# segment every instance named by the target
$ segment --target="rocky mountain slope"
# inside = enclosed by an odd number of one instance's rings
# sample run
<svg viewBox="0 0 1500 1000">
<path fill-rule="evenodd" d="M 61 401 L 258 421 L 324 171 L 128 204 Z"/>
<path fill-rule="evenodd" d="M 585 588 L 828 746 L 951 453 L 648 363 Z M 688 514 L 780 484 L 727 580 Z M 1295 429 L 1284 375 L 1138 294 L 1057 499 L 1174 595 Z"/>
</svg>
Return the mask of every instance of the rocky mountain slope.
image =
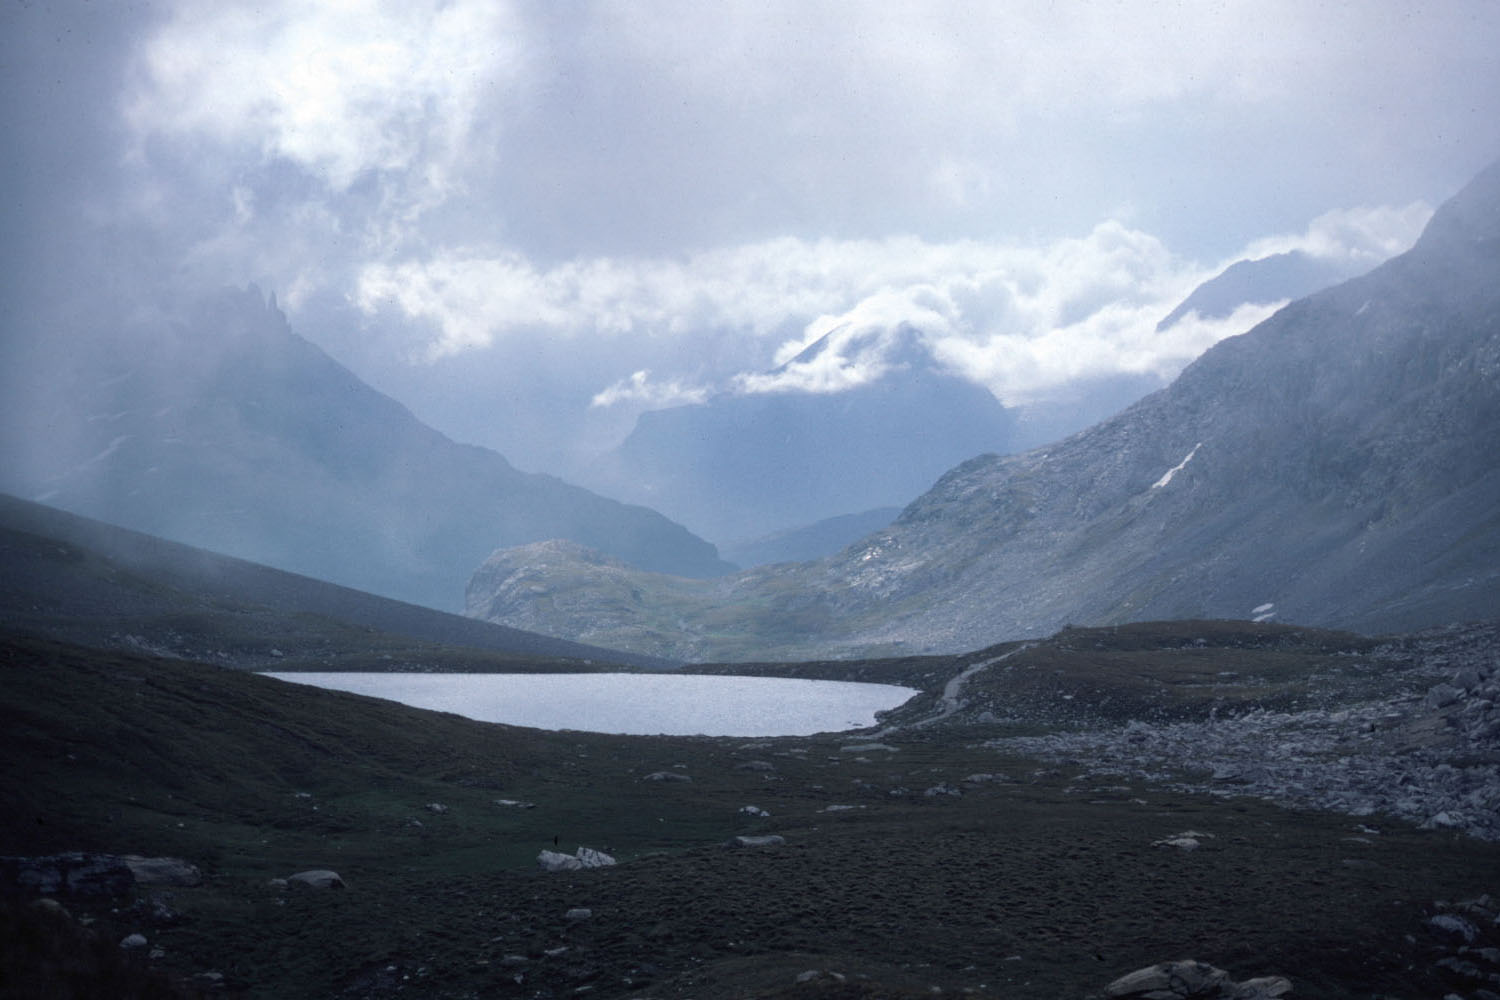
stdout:
<svg viewBox="0 0 1500 1000">
<path fill-rule="evenodd" d="M 1089 430 L 1023 455 L 978 457 L 950 471 L 891 526 L 820 562 L 756 569 L 691 589 L 664 577 L 646 578 L 617 601 L 598 601 L 585 562 L 522 550 L 496 553 L 476 573 L 468 592 L 469 614 L 536 630 L 689 659 L 780 657 L 976 648 L 1001 639 L 1045 634 L 1062 625 L 1177 618 L 1263 618 L 1380 632 L 1489 617 L 1500 604 L 1500 299 L 1500 168 L 1497 163 L 1440 209 L 1412 250 L 1365 275 L 1295 302 L 1246 334 L 1223 341 L 1186 369 L 1172 385 Z"/>
<path fill-rule="evenodd" d="M 751 541 L 721 549 L 721 555 L 743 568 L 771 563 L 808 561 L 833 554 L 855 541 L 890 524 L 902 512 L 900 507 L 887 507 L 820 520 L 813 524 L 774 533 Z"/>
<path fill-rule="evenodd" d="M 124 320 L 108 337 L 89 327 L 37 341 L 24 372 L 10 371 L 1 449 L 0 490 L 145 532 L 426 606 L 456 611 L 468 573 L 495 547 L 562 536 L 607 551 L 639 567 L 691 576 L 727 572 L 712 546 L 653 511 L 618 503 L 551 477 L 520 472 L 496 452 L 451 442 L 292 331 L 274 303 L 253 289 L 211 298 L 186 321 Z"/>
<path fill-rule="evenodd" d="M 1228 316 L 1240 305 L 1250 303 L 1268 303 L 1301 298 L 1356 275 L 1362 269 L 1357 264 L 1314 257 L 1300 250 L 1286 252 L 1252 260 L 1240 260 L 1199 286 L 1156 325 L 1159 332 L 1168 329 L 1190 313 L 1216 318 Z"/>
</svg>

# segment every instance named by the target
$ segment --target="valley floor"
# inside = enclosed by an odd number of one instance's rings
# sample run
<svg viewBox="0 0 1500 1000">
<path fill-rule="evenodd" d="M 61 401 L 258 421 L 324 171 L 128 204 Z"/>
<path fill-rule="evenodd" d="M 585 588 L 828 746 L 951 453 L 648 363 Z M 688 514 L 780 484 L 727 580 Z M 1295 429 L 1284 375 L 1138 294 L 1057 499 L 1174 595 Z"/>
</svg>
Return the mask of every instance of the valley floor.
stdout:
<svg viewBox="0 0 1500 1000">
<path fill-rule="evenodd" d="M 2 709 L 8 767 L 0 787 L 0 855 L 35 855 L 68 849 L 184 856 L 206 874 L 199 888 L 135 889 L 130 897 L 61 900 L 106 943 L 138 931 L 150 942 L 140 958 L 187 992 L 256 997 L 855 997 L 900 996 L 1087 997 L 1126 972 L 1161 961 L 1193 957 L 1227 970 L 1235 979 L 1284 974 L 1300 997 L 1474 997 L 1492 973 L 1479 949 L 1500 947 L 1493 913 L 1464 953 L 1430 920 L 1500 887 L 1500 844 L 1379 814 L 1363 816 L 1208 794 L 1181 782 L 1096 773 L 1100 762 L 1004 741 L 1044 736 L 1037 720 L 986 723 L 957 710 L 944 726 L 777 740 L 616 737 L 507 729 L 195 665 L 87 651 L 17 638 L 5 642 Z M 610 852 L 619 865 L 558 874 L 537 869 L 537 852 L 582 845 Z M 338 870 L 344 890 L 300 889 L 271 881 L 312 867 Z M 16 897 L 5 908 L 9 927 L 40 919 Z M 782 844 L 725 847 L 735 835 L 778 835 Z M 3 957 L 10 982 L 23 959 L 12 947 Z M 957 662 L 929 690 L 934 705 Z M 908 664 L 910 678 L 936 665 Z"/>
</svg>

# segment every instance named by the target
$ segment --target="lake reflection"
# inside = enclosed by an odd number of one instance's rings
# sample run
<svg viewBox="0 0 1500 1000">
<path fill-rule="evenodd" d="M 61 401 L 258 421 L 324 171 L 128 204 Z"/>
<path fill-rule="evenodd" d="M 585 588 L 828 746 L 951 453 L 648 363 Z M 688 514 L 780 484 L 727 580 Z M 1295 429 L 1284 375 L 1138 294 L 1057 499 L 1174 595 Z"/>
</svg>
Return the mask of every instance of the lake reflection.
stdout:
<svg viewBox="0 0 1500 1000">
<path fill-rule="evenodd" d="M 298 672 L 267 674 L 283 680 L 388 699 L 419 708 L 448 712 L 478 720 L 553 730 L 572 729 L 608 733 L 646 735 L 791 736 L 862 728 L 875 724 L 875 712 L 895 708 L 917 693 L 914 689 L 890 685 L 800 679 L 676 674 L 473 674 Z"/>
</svg>

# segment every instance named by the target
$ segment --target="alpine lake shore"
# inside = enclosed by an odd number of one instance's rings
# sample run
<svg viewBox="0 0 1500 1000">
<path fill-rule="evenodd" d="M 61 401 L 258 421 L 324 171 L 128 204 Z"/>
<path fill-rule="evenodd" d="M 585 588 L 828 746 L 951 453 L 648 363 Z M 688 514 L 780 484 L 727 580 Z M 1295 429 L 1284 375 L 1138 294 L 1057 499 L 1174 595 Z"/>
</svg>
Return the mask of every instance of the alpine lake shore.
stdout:
<svg viewBox="0 0 1500 1000">
<path fill-rule="evenodd" d="M 191 661 L 91 648 L 8 631 L 0 641 L 1 849 L 8 889 L 0 902 L 0 997 L 929 997 L 1248 996 L 1485 998 L 1500 991 L 1500 844 L 1491 826 L 1500 797 L 1497 628 L 1477 625 L 1381 639 L 1249 622 L 1170 622 L 1064 632 L 962 656 L 688 668 L 692 670 L 902 683 L 923 692 L 869 730 L 784 738 L 638 737 L 493 725 Z M 1113 982 L 1142 967 L 1191 958 L 1230 977 L 1199 992 L 1131 994 Z M 614 865 L 546 872 L 539 853 L 607 853 Z M 180 858 L 182 875 L 153 876 L 140 859 Z M 1231 993 L 1231 980 L 1281 983 L 1262 993 Z M 338 873 L 318 888 L 290 878 L 308 870 Z M 89 869 L 118 875 L 127 856 L 136 875 L 89 882 Z"/>
</svg>

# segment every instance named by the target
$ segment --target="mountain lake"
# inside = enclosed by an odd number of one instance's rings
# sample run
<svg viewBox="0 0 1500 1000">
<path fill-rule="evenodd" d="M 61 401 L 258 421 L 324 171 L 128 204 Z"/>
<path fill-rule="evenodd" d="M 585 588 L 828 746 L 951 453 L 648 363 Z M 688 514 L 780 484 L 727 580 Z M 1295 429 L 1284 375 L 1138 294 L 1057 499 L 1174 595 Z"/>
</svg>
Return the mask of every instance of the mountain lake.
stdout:
<svg viewBox="0 0 1500 1000">
<path fill-rule="evenodd" d="M 602 673 L 564 674 L 385 673 L 379 672 L 266 672 L 276 679 L 397 701 L 413 707 L 452 713 L 475 720 L 550 730 L 567 729 L 627 735 L 691 735 L 751 737 L 798 736 L 863 728 L 876 724 L 875 713 L 897 707 L 919 692 L 903 686 L 840 681 L 715 675 Z"/>
</svg>

